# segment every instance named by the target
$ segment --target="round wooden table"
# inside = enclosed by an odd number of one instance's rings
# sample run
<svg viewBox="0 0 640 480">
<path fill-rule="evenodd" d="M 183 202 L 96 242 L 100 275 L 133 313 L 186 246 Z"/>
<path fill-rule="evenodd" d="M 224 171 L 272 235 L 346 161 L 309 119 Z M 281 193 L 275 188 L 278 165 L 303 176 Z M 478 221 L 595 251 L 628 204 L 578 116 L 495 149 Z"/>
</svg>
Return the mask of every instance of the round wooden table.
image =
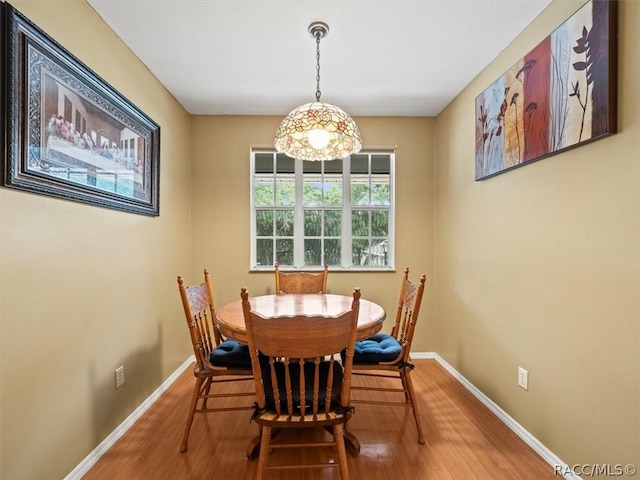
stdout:
<svg viewBox="0 0 640 480">
<path fill-rule="evenodd" d="M 253 297 L 249 298 L 252 310 L 266 317 L 288 315 L 322 315 L 335 316 L 351 309 L 353 297 L 333 294 L 281 294 Z M 237 300 L 224 306 L 217 311 L 216 322 L 222 335 L 242 343 L 248 343 L 241 300 Z M 358 341 L 374 334 L 380 330 L 386 315 L 384 309 L 379 305 L 367 300 L 360 298 L 357 333 Z M 360 445 L 358 439 L 344 427 L 345 447 L 352 456 L 357 456 L 360 451 Z M 251 440 L 247 448 L 246 454 L 249 459 L 257 458 L 260 446 L 260 435 Z"/>
<path fill-rule="evenodd" d="M 352 296 L 329 294 L 280 294 L 278 295 L 266 295 L 249 298 L 252 310 L 264 316 L 269 317 L 279 315 L 320 315 L 335 316 L 351 309 L 353 298 Z M 242 343 L 248 343 L 245 326 L 241 299 L 221 307 L 217 312 L 216 322 L 222 335 Z M 357 335 L 357 339 L 361 340 L 372 335 L 380 330 L 386 315 L 384 309 L 379 305 L 360 297 Z"/>
</svg>

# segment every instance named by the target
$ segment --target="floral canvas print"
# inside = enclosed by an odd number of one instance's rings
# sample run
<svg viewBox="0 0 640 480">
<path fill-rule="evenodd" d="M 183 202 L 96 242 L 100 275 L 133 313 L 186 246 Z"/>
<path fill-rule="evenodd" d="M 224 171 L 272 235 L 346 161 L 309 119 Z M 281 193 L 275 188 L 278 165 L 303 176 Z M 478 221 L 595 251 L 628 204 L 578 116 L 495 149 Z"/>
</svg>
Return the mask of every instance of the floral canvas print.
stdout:
<svg viewBox="0 0 640 480">
<path fill-rule="evenodd" d="M 615 1 L 603 0 L 591 0 L 580 9 L 477 97 L 475 106 L 476 120 L 475 179 L 481 180 L 562 151 L 616 133 L 616 20 L 617 10 Z"/>
</svg>

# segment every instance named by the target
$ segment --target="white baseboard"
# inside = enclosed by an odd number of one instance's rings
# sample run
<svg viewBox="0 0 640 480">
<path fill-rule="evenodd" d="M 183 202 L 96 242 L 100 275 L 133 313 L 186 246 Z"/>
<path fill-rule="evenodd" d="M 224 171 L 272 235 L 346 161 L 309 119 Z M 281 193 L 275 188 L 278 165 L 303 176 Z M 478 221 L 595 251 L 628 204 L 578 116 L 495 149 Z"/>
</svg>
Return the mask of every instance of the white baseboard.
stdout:
<svg viewBox="0 0 640 480">
<path fill-rule="evenodd" d="M 562 471 L 567 471 L 568 467 L 559 458 L 490 399 L 436 353 L 432 352 L 411 353 L 412 359 L 434 359 L 471 393 L 552 467 L 557 467 Z M 106 438 L 77 466 L 66 476 L 63 480 L 80 480 L 99 459 L 149 408 L 196 359 L 191 356 L 169 377 L 128 417 Z M 582 480 L 579 476 L 570 473 L 563 476 L 567 480 Z"/>
<path fill-rule="evenodd" d="M 477 388 L 435 352 L 412 353 L 410 358 L 415 359 L 434 359 L 485 406 L 493 413 L 509 428 L 528 445 L 553 468 L 563 472 L 570 470 L 567 465 L 563 462 L 552 452 L 494 402 Z M 581 480 L 582 477 L 569 473 L 563 476 L 567 480 Z"/>
<path fill-rule="evenodd" d="M 135 410 L 108 436 L 79 464 L 63 479 L 66 480 L 80 480 L 88 471 L 113 444 L 123 435 L 175 381 L 185 370 L 193 364 L 196 358 L 192 355 L 172 374 Z"/>
</svg>

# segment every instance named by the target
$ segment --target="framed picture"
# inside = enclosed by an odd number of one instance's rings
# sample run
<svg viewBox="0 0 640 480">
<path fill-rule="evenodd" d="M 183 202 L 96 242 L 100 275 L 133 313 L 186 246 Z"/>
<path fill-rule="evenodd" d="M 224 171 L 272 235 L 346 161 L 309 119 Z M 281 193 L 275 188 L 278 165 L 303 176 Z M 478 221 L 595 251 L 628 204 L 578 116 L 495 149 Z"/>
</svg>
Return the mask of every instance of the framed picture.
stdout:
<svg viewBox="0 0 640 480">
<path fill-rule="evenodd" d="M 2 3 L 3 49 L 2 82 L 2 120 L 5 134 L 2 140 L 5 157 L 2 163 L 2 186 L 150 216 L 159 216 L 159 181 L 160 129 L 158 125 L 85 65 L 8 3 Z"/>
<path fill-rule="evenodd" d="M 616 132 L 617 100 L 617 0 L 590 0 L 551 34 L 476 98 L 475 107 L 475 179 L 482 180 L 546 157 L 605 137 Z"/>
</svg>

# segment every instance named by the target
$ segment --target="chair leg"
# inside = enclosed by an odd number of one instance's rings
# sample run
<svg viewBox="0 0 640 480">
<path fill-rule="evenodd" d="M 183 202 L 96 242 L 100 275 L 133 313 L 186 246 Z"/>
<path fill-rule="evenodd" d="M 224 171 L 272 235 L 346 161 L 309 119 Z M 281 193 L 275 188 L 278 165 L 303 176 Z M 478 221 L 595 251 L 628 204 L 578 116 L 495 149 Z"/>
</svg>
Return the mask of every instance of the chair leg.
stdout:
<svg viewBox="0 0 640 480">
<path fill-rule="evenodd" d="M 247 459 L 251 461 L 255 459 L 259 456 L 262 431 L 262 426 L 260 426 L 258 434 L 251 439 L 246 449 L 246 455 Z"/>
<path fill-rule="evenodd" d="M 344 437 L 344 428 L 343 424 L 337 424 L 333 426 L 333 434 L 334 440 L 336 444 L 336 451 L 338 459 L 340 475 L 340 480 L 349 480 L 349 476 L 348 469 L 346 449 Z"/>
<path fill-rule="evenodd" d="M 207 407 L 207 402 L 208 400 L 207 395 L 209 395 L 213 382 L 212 378 L 208 377 L 205 381 L 201 388 L 202 388 L 201 396 L 203 397 L 202 409 L 206 409 Z"/>
<path fill-rule="evenodd" d="M 260 450 L 257 469 L 256 480 L 264 480 L 266 475 L 267 462 L 269 454 L 271 437 L 271 430 L 272 430 L 270 426 L 262 426 L 261 439 L 260 446 Z"/>
<path fill-rule="evenodd" d="M 191 404 L 185 428 L 183 439 L 181 446 L 180 451 L 183 452 L 187 451 L 188 446 L 187 445 L 191 427 L 193 422 L 194 414 L 196 409 L 199 396 L 202 386 L 204 379 L 202 378 L 196 378 L 196 381 L 192 396 Z"/>
<path fill-rule="evenodd" d="M 411 404 L 411 399 L 409 393 L 409 388 L 407 385 L 406 377 L 402 370 L 400 372 L 400 377 L 403 389 L 404 390 L 405 402 Z"/>
<path fill-rule="evenodd" d="M 416 397 L 410 375 L 410 371 L 405 369 L 401 374 L 402 380 L 405 387 L 405 393 L 408 393 L 418 434 L 418 441 L 420 444 L 424 444 L 425 440 L 420 421 Z"/>
</svg>

